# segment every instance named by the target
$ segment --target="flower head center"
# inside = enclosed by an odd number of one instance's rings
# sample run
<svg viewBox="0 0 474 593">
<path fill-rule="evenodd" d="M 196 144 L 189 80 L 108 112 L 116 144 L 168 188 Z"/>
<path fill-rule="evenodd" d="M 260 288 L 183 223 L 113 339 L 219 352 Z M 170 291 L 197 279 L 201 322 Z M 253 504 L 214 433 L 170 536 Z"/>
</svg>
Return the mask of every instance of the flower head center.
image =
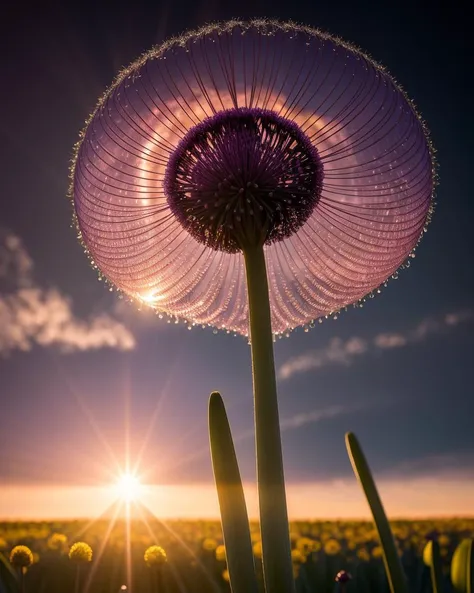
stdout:
<svg viewBox="0 0 474 593">
<path fill-rule="evenodd" d="M 236 252 L 252 246 L 279 241 L 292 235 L 306 222 L 319 200 L 322 187 L 323 167 L 316 149 L 301 129 L 293 122 L 271 111 L 255 108 L 238 108 L 221 112 L 207 119 L 189 131 L 172 154 L 167 168 L 164 188 L 170 207 L 184 228 L 200 242 L 216 250 Z"/>
</svg>

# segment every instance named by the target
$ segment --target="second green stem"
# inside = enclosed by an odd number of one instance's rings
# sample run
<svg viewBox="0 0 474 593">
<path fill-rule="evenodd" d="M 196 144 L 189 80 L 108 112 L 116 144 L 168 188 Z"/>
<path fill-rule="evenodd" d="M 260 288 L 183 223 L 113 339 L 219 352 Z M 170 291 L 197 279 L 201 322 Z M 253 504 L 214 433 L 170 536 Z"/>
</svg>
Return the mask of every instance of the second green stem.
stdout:
<svg viewBox="0 0 474 593">
<path fill-rule="evenodd" d="M 264 576 L 266 593 L 293 593 L 295 589 L 292 565 L 283 465 L 273 350 L 273 340 L 267 276 L 263 246 L 244 250 L 247 280 L 254 395 L 257 469 Z"/>
</svg>

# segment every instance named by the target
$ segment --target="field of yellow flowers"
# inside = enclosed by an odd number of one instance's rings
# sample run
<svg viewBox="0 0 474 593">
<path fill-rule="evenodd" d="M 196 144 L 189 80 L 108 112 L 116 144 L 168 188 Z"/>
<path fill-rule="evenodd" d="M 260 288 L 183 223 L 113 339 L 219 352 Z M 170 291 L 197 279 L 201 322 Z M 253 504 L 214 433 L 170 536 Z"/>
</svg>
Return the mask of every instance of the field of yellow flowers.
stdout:
<svg viewBox="0 0 474 593">
<path fill-rule="evenodd" d="M 146 523 L 136 520 L 130 522 L 101 520 L 91 523 L 82 521 L 33 523 L 19 522 L 0 523 L 0 593 L 20 592 L 33 593 L 114 593 L 126 591 L 137 593 L 196 593 L 230 591 L 226 567 L 226 556 L 219 522 L 182 521 L 164 522 L 150 518 Z M 373 525 L 369 522 L 345 521 L 334 522 L 315 521 L 291 523 L 291 530 L 294 570 L 298 593 L 331 593 L 338 590 L 348 593 L 384 593 L 389 591 L 382 561 L 382 554 Z M 474 519 L 452 519 L 446 520 L 393 522 L 392 527 L 409 585 L 411 593 L 431 593 L 429 569 L 423 559 L 423 551 L 428 541 L 435 540 L 439 543 L 443 567 L 445 593 L 452 592 L 449 567 L 454 550 L 461 540 L 474 537 Z M 252 539 L 256 565 L 260 568 L 261 546 L 257 524 L 252 524 Z M 335 577 L 340 570 L 347 571 L 352 578 L 346 583 L 335 583 Z"/>
</svg>

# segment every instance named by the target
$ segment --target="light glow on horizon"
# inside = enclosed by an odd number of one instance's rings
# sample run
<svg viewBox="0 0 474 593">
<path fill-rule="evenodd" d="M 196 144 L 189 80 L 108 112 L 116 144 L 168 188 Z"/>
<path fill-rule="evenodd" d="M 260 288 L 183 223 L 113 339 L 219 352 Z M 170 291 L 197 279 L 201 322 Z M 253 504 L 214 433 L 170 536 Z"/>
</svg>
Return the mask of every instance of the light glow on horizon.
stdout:
<svg viewBox="0 0 474 593">
<path fill-rule="evenodd" d="M 377 485 L 388 515 L 393 520 L 399 518 L 415 519 L 456 516 L 473 516 L 474 482 L 468 472 L 446 474 L 441 473 L 404 479 L 396 478 L 379 478 Z M 117 494 L 109 487 L 93 487 L 30 485 L 0 486 L 0 520 L 35 520 L 88 519 L 100 517 L 108 507 L 117 501 Z M 369 508 L 358 483 L 353 478 L 302 483 L 288 483 L 287 488 L 288 507 L 290 520 L 309 519 L 371 519 Z M 172 520 L 219 519 L 219 508 L 215 485 L 211 483 L 147 486 L 140 498 L 140 502 L 158 518 Z M 255 484 L 244 484 L 246 498 L 250 519 L 258 518 L 258 498 Z"/>
<path fill-rule="evenodd" d="M 143 488 L 138 477 L 136 475 L 129 473 L 123 473 L 120 477 L 115 487 L 115 490 L 118 498 L 127 503 L 134 502 L 138 502 L 143 494 Z"/>
</svg>

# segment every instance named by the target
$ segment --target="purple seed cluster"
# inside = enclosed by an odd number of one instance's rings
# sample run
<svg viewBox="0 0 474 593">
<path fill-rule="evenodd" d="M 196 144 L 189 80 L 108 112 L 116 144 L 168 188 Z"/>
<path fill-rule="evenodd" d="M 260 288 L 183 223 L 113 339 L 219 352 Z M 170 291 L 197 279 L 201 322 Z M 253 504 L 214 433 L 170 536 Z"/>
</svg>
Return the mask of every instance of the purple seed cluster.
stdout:
<svg viewBox="0 0 474 593">
<path fill-rule="evenodd" d="M 198 241 L 214 249 L 234 253 L 251 246 L 283 240 L 297 231 L 311 215 L 320 197 L 323 178 L 323 168 L 316 149 L 298 126 L 275 113 L 261 109 L 238 108 L 215 115 L 190 130 L 181 142 L 170 159 L 165 180 L 165 191 L 170 207 L 184 228 Z"/>
</svg>

